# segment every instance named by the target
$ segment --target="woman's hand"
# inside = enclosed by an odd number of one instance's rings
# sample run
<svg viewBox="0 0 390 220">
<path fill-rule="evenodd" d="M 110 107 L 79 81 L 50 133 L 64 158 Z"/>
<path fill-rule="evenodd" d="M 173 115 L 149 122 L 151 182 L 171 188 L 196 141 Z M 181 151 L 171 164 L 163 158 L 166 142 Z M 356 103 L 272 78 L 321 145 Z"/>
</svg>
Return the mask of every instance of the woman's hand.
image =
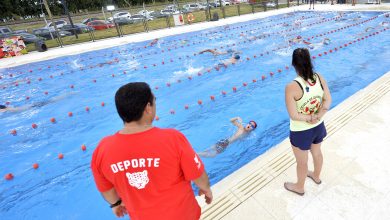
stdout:
<svg viewBox="0 0 390 220">
<path fill-rule="evenodd" d="M 310 116 L 309 114 L 310 118 L 307 118 L 309 119 L 305 121 L 310 124 L 315 124 L 319 122 L 320 118 L 317 114 L 310 114 Z"/>
</svg>

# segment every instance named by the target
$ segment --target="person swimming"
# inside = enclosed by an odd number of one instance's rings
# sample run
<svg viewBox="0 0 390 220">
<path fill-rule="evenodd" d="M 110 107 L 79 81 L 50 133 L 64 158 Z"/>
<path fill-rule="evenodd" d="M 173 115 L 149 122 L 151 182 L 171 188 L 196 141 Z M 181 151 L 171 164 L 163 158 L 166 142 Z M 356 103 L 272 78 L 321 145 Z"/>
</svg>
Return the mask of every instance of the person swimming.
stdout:
<svg viewBox="0 0 390 220">
<path fill-rule="evenodd" d="M 233 54 L 233 56 L 229 59 L 223 61 L 218 64 L 218 66 L 223 66 L 227 67 L 228 65 L 237 63 L 239 61 L 240 57 L 241 56 L 237 54 Z"/>
<path fill-rule="evenodd" d="M 242 124 L 242 120 L 240 117 L 236 117 L 231 119 L 230 118 L 230 122 L 234 124 L 238 129 L 235 133 L 235 134 L 228 138 L 222 139 L 220 140 L 215 144 L 209 148 L 201 152 L 198 152 L 198 155 L 202 157 L 215 157 L 216 155 L 221 153 L 225 151 L 228 146 L 232 143 L 241 138 L 252 131 L 257 128 L 257 124 L 256 122 L 252 120 L 248 122 L 244 127 Z"/>
<path fill-rule="evenodd" d="M 149 46 L 152 46 L 158 43 L 159 39 L 157 38 L 155 39 L 149 43 Z"/>
<path fill-rule="evenodd" d="M 69 93 L 55 97 L 52 98 L 48 100 L 37 102 L 27 105 L 17 107 L 2 105 L 0 105 L 0 112 L 19 112 L 27 110 L 33 108 L 39 108 L 51 103 L 56 102 L 65 98 L 71 95 L 75 94 L 75 92 L 70 92 L 72 93 Z"/>
<path fill-rule="evenodd" d="M 201 51 L 197 54 L 202 54 L 208 52 L 216 56 L 219 55 L 230 54 L 234 53 L 238 54 L 241 53 L 241 52 L 233 50 L 234 49 L 229 49 L 225 51 L 217 51 L 217 49 L 213 50 L 215 49 L 208 49 Z"/>
</svg>

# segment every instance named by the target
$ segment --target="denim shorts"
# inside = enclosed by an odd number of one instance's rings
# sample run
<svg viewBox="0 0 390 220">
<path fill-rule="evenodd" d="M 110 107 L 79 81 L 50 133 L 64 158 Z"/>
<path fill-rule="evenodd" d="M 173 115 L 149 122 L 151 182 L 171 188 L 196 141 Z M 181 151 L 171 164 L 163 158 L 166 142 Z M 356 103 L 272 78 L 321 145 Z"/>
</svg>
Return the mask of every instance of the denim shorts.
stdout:
<svg viewBox="0 0 390 220">
<path fill-rule="evenodd" d="M 290 131 L 290 142 L 293 146 L 297 147 L 302 150 L 310 150 L 312 144 L 317 144 L 321 143 L 326 136 L 327 132 L 323 121 L 322 123 L 313 128 L 307 130 L 301 131 Z"/>
</svg>

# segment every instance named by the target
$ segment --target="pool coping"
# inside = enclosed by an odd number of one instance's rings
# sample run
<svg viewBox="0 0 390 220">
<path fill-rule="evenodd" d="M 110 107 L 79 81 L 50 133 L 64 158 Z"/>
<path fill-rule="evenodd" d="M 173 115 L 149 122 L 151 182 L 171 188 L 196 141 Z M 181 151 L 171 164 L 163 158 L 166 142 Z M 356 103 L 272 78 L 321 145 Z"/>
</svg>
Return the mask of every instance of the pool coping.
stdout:
<svg viewBox="0 0 390 220">
<path fill-rule="evenodd" d="M 68 55 L 75 55 L 87 52 L 109 48 L 115 47 L 131 43 L 141 42 L 163 37 L 171 36 L 186 33 L 222 26 L 229 24 L 244 22 L 252 20 L 285 13 L 297 11 L 307 11 L 307 5 L 301 5 L 288 8 L 285 8 L 263 12 L 257 12 L 257 13 L 231 17 L 212 22 L 203 22 L 189 25 L 174 27 L 167 29 L 157 30 L 129 35 L 119 38 L 111 38 L 95 41 L 97 42 L 88 42 L 66 46 L 62 48 L 51 48 L 45 52 L 37 52 L 35 51 L 25 55 L 16 57 L 1 59 L 0 62 L 0 68 L 6 68 L 52 59 Z M 348 5 L 335 5 L 326 4 L 322 5 L 318 5 L 315 11 L 323 11 L 336 10 L 340 11 L 347 10 L 357 10 L 372 7 L 367 5 L 357 5 L 353 7 Z M 390 7 L 390 3 L 386 3 L 381 5 Z M 371 5 L 374 7 L 378 7 L 378 5 Z M 371 10 L 374 11 L 384 11 L 382 10 Z"/>
</svg>

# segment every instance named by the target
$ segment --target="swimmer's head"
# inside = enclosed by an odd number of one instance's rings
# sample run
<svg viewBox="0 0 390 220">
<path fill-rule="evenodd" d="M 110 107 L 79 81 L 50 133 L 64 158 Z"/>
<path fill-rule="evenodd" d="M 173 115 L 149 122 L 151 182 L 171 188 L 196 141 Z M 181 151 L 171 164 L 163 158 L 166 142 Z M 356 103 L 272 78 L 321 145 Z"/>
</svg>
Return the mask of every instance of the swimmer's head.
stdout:
<svg viewBox="0 0 390 220">
<path fill-rule="evenodd" d="M 237 53 L 234 57 L 234 59 L 239 60 L 240 58 L 240 57 Z"/>
<path fill-rule="evenodd" d="M 0 112 L 4 112 L 8 109 L 5 108 L 8 108 L 4 105 L 0 105 Z"/>
<path fill-rule="evenodd" d="M 257 123 L 254 121 L 253 120 L 249 121 L 249 122 L 244 128 L 246 132 L 247 130 L 247 132 L 255 130 L 257 127 Z"/>
</svg>

